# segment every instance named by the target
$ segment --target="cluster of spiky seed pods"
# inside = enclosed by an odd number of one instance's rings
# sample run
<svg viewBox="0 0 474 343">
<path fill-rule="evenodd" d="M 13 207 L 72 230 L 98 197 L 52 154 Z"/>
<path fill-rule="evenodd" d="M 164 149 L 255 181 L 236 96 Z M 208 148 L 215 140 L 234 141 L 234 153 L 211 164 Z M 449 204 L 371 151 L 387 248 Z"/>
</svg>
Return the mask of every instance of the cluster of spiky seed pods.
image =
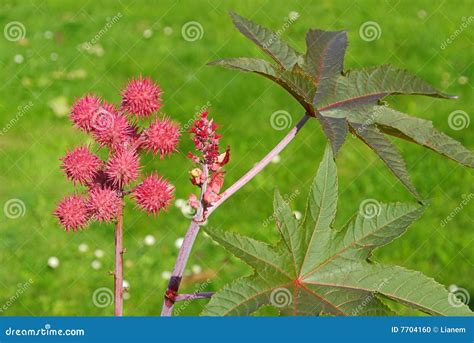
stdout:
<svg viewBox="0 0 474 343">
<path fill-rule="evenodd" d="M 140 176 L 140 151 L 147 151 L 162 158 L 170 155 L 176 151 L 180 135 L 179 125 L 163 115 L 157 115 L 161 105 L 161 88 L 149 78 L 140 77 L 130 81 L 121 94 L 121 103 L 118 108 L 94 95 L 87 95 L 76 100 L 72 108 L 70 118 L 76 128 L 91 135 L 98 144 L 98 149 L 105 147 L 108 151 L 107 161 L 103 160 L 87 146 L 80 146 L 70 151 L 62 159 L 62 168 L 67 178 L 76 184 L 83 186 L 84 190 L 69 196 L 60 201 L 54 213 L 58 218 L 60 223 L 67 231 L 85 228 L 92 219 L 101 222 L 110 222 L 115 220 L 122 210 L 124 196 L 130 193 L 140 208 L 152 214 L 158 213 L 168 206 L 173 197 L 174 188 L 167 180 L 155 173 L 145 176 L 136 184 Z M 139 129 L 138 122 L 141 118 L 152 122 L 144 129 Z"/>
</svg>

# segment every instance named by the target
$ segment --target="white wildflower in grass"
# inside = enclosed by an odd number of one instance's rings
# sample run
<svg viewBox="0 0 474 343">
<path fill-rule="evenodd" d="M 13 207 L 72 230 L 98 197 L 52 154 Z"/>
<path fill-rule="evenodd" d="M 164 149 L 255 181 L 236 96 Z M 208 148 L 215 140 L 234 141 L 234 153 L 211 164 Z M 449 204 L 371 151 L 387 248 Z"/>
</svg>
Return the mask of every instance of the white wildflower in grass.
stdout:
<svg viewBox="0 0 474 343">
<path fill-rule="evenodd" d="M 47 263 L 49 267 L 55 269 L 59 266 L 60 262 L 58 258 L 54 256 L 52 256 L 48 258 L 48 262 Z"/>
<path fill-rule="evenodd" d="M 156 242 L 156 238 L 152 235 L 147 235 L 144 239 L 144 244 L 148 246 L 151 246 L 155 244 Z"/>
</svg>

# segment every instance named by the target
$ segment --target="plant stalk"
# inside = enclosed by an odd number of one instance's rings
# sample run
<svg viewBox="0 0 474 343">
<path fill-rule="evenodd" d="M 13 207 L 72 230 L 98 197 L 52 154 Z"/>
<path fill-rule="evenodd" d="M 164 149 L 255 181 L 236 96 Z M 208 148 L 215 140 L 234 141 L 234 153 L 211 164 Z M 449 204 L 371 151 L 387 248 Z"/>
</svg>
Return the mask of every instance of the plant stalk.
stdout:
<svg viewBox="0 0 474 343">
<path fill-rule="evenodd" d="M 193 245 L 200 228 L 200 223 L 205 220 L 204 215 L 205 207 L 204 200 L 204 195 L 207 189 L 208 177 L 209 174 L 207 165 L 203 164 L 202 167 L 204 177 L 204 181 L 201 187 L 200 201 L 200 205 L 195 215 L 192 220 L 184 238 L 182 246 L 180 248 L 176 262 L 166 291 L 161 316 L 171 316 L 174 303 L 178 294 L 179 287 L 181 282 L 183 273 Z"/>
<path fill-rule="evenodd" d="M 179 297 L 178 292 L 184 270 L 188 259 L 201 225 L 220 205 L 247 183 L 269 164 L 273 158 L 281 152 L 294 138 L 310 117 L 308 114 L 305 114 L 296 125 L 269 153 L 237 181 L 222 193 L 219 200 L 205 212 L 203 201 L 203 196 L 206 190 L 207 185 L 207 181 L 203 185 L 201 191 L 201 203 L 197 213 L 193 218 L 186 233 L 175 264 L 172 275 L 169 282 L 164 301 L 161 316 L 171 316 L 174 303 Z M 205 172 L 205 180 L 207 180 L 208 172 L 206 167 Z"/>
<path fill-rule="evenodd" d="M 117 217 L 117 221 L 115 227 L 115 260 L 114 283 L 114 312 L 115 316 L 123 316 L 123 207 L 122 207 Z"/>
<path fill-rule="evenodd" d="M 181 301 L 199 299 L 211 298 L 214 293 L 215 292 L 197 292 L 199 293 L 185 294 L 181 294 L 177 295 L 176 300 L 177 301 Z"/>
</svg>

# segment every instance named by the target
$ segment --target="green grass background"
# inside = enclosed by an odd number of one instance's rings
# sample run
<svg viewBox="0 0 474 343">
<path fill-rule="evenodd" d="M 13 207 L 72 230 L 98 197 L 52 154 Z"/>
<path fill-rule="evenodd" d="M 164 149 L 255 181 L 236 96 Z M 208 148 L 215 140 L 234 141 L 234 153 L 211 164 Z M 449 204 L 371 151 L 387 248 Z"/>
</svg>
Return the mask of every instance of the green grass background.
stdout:
<svg viewBox="0 0 474 343">
<path fill-rule="evenodd" d="M 7 303 L 21 284 L 32 278 L 33 284 L 1 315 L 112 315 L 112 306 L 100 308 L 93 304 L 92 293 L 100 287 L 113 288 L 113 278 L 107 274 L 113 267 L 113 225 L 92 225 L 82 233 L 63 232 L 51 215 L 57 200 L 75 189 L 59 171 L 59 159 L 67 149 L 91 140 L 73 129 L 67 116 L 55 113 L 50 105 L 65 102 L 69 106 L 76 97 L 92 91 L 111 101 L 119 102 L 119 93 L 128 78 L 141 74 L 153 77 L 164 89 L 164 112 L 183 124 L 189 121 L 197 110 L 209 102 L 211 114 L 221 126 L 223 144 L 230 144 L 232 153 L 225 185 L 230 185 L 273 147 L 287 132 L 274 130 L 270 124 L 270 115 L 277 110 L 289 111 L 295 124 L 303 111 L 289 95 L 269 81 L 254 75 L 205 66 L 208 61 L 224 57 L 263 56 L 259 50 L 234 29 L 227 12 L 233 10 L 275 30 L 279 30 L 292 10 L 301 15 L 282 35 L 299 50 L 304 50 L 304 34 L 308 28 L 347 29 L 350 41 L 345 63 L 346 69 L 388 63 L 408 69 L 446 92 L 459 95 L 460 100 L 450 101 L 419 97 L 390 98 L 390 103 L 400 110 L 433 121 L 436 127 L 457 139 L 470 149 L 474 148 L 473 125 L 457 132 L 448 126 L 447 116 L 456 109 L 472 115 L 473 39 L 472 24 L 443 50 L 439 46 L 473 13 L 470 1 L 197 1 L 171 1 L 2 1 L 0 5 L 0 25 L 19 20 L 26 28 L 26 39 L 20 44 L 0 37 L 0 128 L 10 127 L 0 138 L 0 206 L 10 199 L 20 199 L 25 205 L 25 214 L 17 219 L 9 219 L 0 210 L 0 305 Z M 375 260 L 419 270 L 448 286 L 454 284 L 467 289 L 473 298 L 474 246 L 473 216 L 474 202 L 470 203 L 443 228 L 440 224 L 473 189 L 473 172 L 421 147 L 397 140 L 415 184 L 422 195 L 432 199 L 432 205 L 404 236 L 375 253 Z M 208 225 L 238 232 L 271 242 L 277 239 L 274 225 L 262 225 L 272 212 L 272 198 L 275 187 L 288 196 L 299 190 L 291 207 L 303 213 L 308 186 L 319 164 L 325 141 L 318 123 L 312 120 L 282 154 L 280 163 L 273 163 L 222 206 L 210 219 Z M 159 315 L 165 283 L 161 273 L 171 270 L 178 252 L 174 241 L 184 236 L 189 220 L 173 205 L 167 213 L 154 217 L 137 210 L 132 202 L 127 202 L 125 214 L 125 278 L 130 284 L 129 297 L 124 306 L 126 315 Z M 371 198 L 381 201 L 414 201 L 369 149 L 350 136 L 337 157 L 340 194 L 337 228 L 359 209 L 360 201 Z M 188 266 L 199 265 L 203 272 L 184 278 L 182 291 L 217 290 L 231 280 L 249 274 L 251 270 L 204 236 L 199 235 Z M 177 186 L 176 198 L 185 198 L 195 190 L 189 182 L 187 174 L 192 165 L 185 155 L 192 148 L 189 139 L 184 135 L 177 155 L 162 161 L 143 156 L 144 172 L 157 170 Z M 97 41 L 104 53 L 100 57 L 77 48 L 90 40 L 119 12 L 123 16 Z M 180 28 L 189 21 L 198 21 L 204 29 L 202 38 L 191 43 L 183 39 Z M 359 37 L 359 27 L 366 21 L 376 21 L 381 27 L 380 38 L 370 43 Z M 206 300 L 177 306 L 181 315 L 198 315 Z M 105 251 L 99 271 L 91 267 L 96 248 Z M 53 255 L 61 261 L 57 269 L 48 268 L 47 261 Z M 143 243 L 145 235 L 155 235 L 157 243 L 151 247 Z M 31 102 L 31 108 L 18 118 L 19 109 Z M 89 252 L 81 253 L 78 249 L 80 243 L 88 244 Z M 152 30 L 151 38 L 144 37 L 144 30 Z"/>
</svg>

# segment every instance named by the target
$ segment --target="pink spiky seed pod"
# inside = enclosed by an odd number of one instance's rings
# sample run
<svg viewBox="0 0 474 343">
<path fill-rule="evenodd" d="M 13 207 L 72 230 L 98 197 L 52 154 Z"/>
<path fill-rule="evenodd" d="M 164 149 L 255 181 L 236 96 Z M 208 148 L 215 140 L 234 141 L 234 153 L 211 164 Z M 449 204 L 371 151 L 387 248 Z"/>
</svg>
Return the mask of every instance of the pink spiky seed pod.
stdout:
<svg viewBox="0 0 474 343">
<path fill-rule="evenodd" d="M 91 132 L 92 128 L 91 122 L 94 116 L 94 114 L 99 108 L 101 104 L 100 98 L 94 95 L 90 94 L 76 100 L 73 105 L 71 109 L 71 113 L 70 118 L 76 127 L 86 132 Z"/>
<path fill-rule="evenodd" d="M 135 188 L 133 192 L 133 196 L 140 208 L 151 214 L 159 213 L 160 210 L 166 210 L 170 202 L 173 198 L 174 188 L 167 180 L 156 174 L 152 174 L 144 179 L 142 183 Z"/>
<path fill-rule="evenodd" d="M 123 186 L 128 184 L 136 179 L 138 175 L 140 166 L 139 158 L 135 151 L 126 148 L 122 148 L 115 151 L 107 163 L 105 170 L 105 172 L 109 180 L 117 187 L 122 188 Z"/>
<path fill-rule="evenodd" d="M 106 146 L 114 150 L 121 146 L 133 137 L 134 128 L 130 125 L 125 117 L 117 112 L 114 106 L 106 102 L 99 109 L 94 115 L 94 118 L 91 123 L 93 136 L 100 146 Z"/>
<path fill-rule="evenodd" d="M 155 155 L 159 153 L 161 159 L 175 152 L 179 141 L 180 133 L 179 125 L 168 118 L 161 119 L 157 119 L 151 123 L 151 124 L 143 133 L 143 140 L 142 147 L 150 151 Z"/>
<path fill-rule="evenodd" d="M 64 198 L 58 203 L 57 207 L 54 212 L 54 215 L 59 219 L 59 223 L 64 227 L 67 232 L 71 231 L 76 231 L 82 229 L 86 227 L 90 218 L 85 199 L 81 196 L 75 194 Z"/>
<path fill-rule="evenodd" d="M 80 146 L 69 152 L 65 156 L 60 159 L 62 162 L 61 168 L 62 168 L 68 179 L 72 180 L 74 183 L 78 182 L 84 185 L 92 181 L 99 168 L 101 167 L 102 163 L 99 157 L 89 151 L 91 150 L 84 146 Z"/>
<path fill-rule="evenodd" d="M 147 117 L 156 111 L 161 107 L 161 88 L 150 79 L 149 77 L 143 78 L 139 75 L 138 79 L 134 79 L 130 80 L 127 86 L 122 92 L 122 101 L 121 105 L 124 110 L 131 114 L 135 115 L 137 118 L 142 117 Z"/>
<path fill-rule="evenodd" d="M 89 199 L 87 202 L 87 208 L 89 212 L 94 218 L 100 222 L 110 222 L 116 219 L 120 213 L 122 206 L 122 200 L 118 193 L 114 190 L 106 187 L 107 188 L 95 188 L 90 190 L 89 195 Z"/>
</svg>

